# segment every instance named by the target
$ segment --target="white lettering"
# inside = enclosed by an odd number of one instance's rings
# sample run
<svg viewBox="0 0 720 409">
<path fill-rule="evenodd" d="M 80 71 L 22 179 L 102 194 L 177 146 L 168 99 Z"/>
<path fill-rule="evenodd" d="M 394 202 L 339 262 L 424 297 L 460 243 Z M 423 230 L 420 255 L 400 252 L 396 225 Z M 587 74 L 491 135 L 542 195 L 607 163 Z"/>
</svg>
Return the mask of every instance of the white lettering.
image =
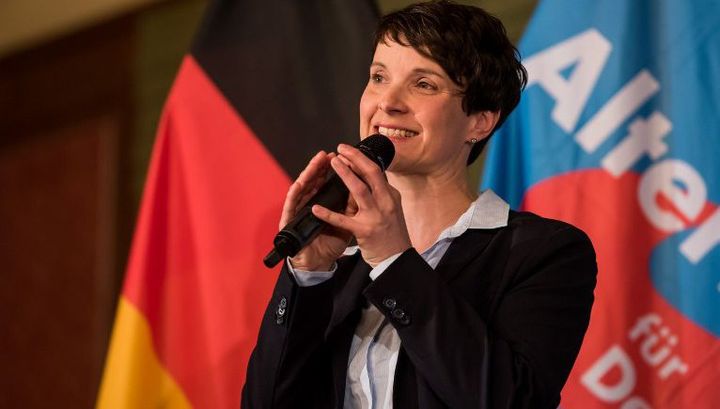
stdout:
<svg viewBox="0 0 720 409">
<path fill-rule="evenodd" d="M 613 345 L 593 366 L 582 375 L 581 382 L 592 393 L 598 398 L 606 402 L 618 402 L 625 398 L 634 388 L 636 383 L 636 375 L 634 367 L 631 360 L 619 345 Z M 616 366 L 621 372 L 621 378 L 613 385 L 607 385 L 600 380 Z"/>
<path fill-rule="evenodd" d="M 652 334 L 645 338 L 640 348 L 641 355 L 647 364 L 654 366 L 658 365 L 670 355 L 671 349 L 667 346 L 663 346 L 657 349 L 656 347 L 660 345 L 661 338 L 654 334 Z M 652 348 L 656 348 L 655 352 Z"/>
<path fill-rule="evenodd" d="M 680 251 L 691 263 L 696 264 L 709 253 L 712 248 L 720 244 L 720 207 L 714 214 L 699 227 L 687 238 L 680 244 Z"/>
<path fill-rule="evenodd" d="M 647 335 L 651 333 L 651 325 L 658 325 L 662 322 L 660 318 L 657 314 L 651 313 L 638 318 L 634 327 L 630 330 L 629 337 L 632 340 L 636 340 L 642 335 Z"/>
<path fill-rule="evenodd" d="M 596 29 L 590 29 L 559 43 L 526 59 L 523 63 L 528 73 L 528 88 L 537 82 L 556 102 L 552 112 L 552 117 L 559 127 L 569 134 L 574 130 L 580 115 L 594 87 L 612 49 L 610 42 L 606 39 Z M 571 76 L 567 80 L 559 73 L 564 69 L 572 65 L 576 64 Z"/>
<path fill-rule="evenodd" d="M 659 372 L 659 376 L 661 379 L 665 379 L 669 377 L 672 373 L 677 372 L 681 374 L 686 374 L 688 369 L 688 365 L 683 362 L 679 357 L 675 356 L 670 360 L 661 368 Z"/>
<path fill-rule="evenodd" d="M 587 153 L 592 153 L 604 142 L 615 129 L 652 96 L 660 90 L 659 84 L 648 71 L 642 70 L 610 99 L 584 126 L 576 135 L 575 139 Z"/>
<path fill-rule="evenodd" d="M 646 153 L 654 160 L 656 160 L 666 153 L 668 149 L 667 144 L 663 142 L 663 138 L 669 133 L 672 128 L 672 124 L 663 114 L 655 111 L 647 121 L 640 118 L 633 121 L 629 127 L 629 134 L 609 153 L 602 160 L 602 166 L 610 172 L 614 177 L 618 177 L 632 166 Z"/>
<path fill-rule="evenodd" d="M 696 170 L 684 161 L 673 159 L 667 159 L 652 166 L 642 176 L 638 190 L 638 198 L 645 215 L 649 221 L 659 229 L 672 232 L 682 230 L 685 226 L 684 222 L 673 213 L 658 206 L 656 194 L 661 193 L 676 207 L 676 209 L 690 220 L 695 220 L 704 206 L 707 194 L 705 183 Z M 682 182 L 683 188 L 677 186 L 675 182 Z"/>
<path fill-rule="evenodd" d="M 643 399 L 639 397 L 635 396 L 623 403 L 620 409 L 652 409 L 649 403 L 648 403 Z"/>
</svg>

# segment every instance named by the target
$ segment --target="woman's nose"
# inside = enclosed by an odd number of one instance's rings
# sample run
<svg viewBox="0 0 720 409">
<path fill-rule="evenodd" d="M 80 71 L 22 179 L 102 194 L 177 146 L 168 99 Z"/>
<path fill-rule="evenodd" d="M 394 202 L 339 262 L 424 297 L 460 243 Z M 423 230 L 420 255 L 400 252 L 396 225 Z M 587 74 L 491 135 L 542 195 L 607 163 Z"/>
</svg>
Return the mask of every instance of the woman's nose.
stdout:
<svg viewBox="0 0 720 409">
<path fill-rule="evenodd" d="M 396 113 L 402 113 L 407 111 L 406 95 L 401 87 L 397 86 L 389 86 L 381 95 L 378 104 L 378 108 L 384 112 L 389 114 Z"/>
</svg>

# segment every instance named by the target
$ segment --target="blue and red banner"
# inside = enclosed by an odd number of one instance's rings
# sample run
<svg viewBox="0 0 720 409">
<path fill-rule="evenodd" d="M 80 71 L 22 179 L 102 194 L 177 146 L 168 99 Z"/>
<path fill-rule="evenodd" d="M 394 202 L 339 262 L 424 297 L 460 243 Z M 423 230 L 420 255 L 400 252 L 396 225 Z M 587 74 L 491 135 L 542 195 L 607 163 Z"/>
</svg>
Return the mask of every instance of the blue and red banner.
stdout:
<svg viewBox="0 0 720 409">
<path fill-rule="evenodd" d="M 519 47 L 530 79 L 519 106 L 491 142 L 482 187 L 491 188 L 517 208 L 570 222 L 589 234 L 597 250 L 599 273 L 591 323 L 581 352 L 563 394 L 563 409 L 592 408 L 720 408 L 720 190 L 720 3 L 714 0 L 676 1 L 578 0 L 541 1 Z"/>
</svg>

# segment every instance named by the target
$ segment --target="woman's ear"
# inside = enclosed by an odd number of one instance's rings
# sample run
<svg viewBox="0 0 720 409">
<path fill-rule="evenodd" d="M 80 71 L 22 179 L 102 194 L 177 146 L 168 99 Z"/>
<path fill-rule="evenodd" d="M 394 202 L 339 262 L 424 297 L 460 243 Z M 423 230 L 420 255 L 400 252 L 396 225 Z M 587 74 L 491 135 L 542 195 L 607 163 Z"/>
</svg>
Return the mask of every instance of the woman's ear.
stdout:
<svg viewBox="0 0 720 409">
<path fill-rule="evenodd" d="M 470 115 L 473 119 L 471 125 L 470 136 L 478 141 L 487 137 L 493 130 L 499 119 L 500 111 L 481 111 Z"/>
</svg>

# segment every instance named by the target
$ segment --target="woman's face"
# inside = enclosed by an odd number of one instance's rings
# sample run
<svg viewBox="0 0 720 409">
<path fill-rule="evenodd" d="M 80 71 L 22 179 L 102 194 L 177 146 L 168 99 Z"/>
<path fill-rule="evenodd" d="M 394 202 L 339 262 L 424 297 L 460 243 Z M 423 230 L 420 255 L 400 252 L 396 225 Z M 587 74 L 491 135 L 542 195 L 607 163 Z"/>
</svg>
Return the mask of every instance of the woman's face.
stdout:
<svg viewBox="0 0 720 409">
<path fill-rule="evenodd" d="M 476 119 L 475 115 L 468 116 L 463 112 L 461 90 L 437 63 L 419 54 L 415 49 L 390 41 L 377 46 L 370 69 L 370 77 L 360 102 L 360 130 L 361 138 L 378 133 L 388 136 L 395 146 L 396 154 L 390 170 L 397 173 L 430 174 L 450 169 L 464 169 L 471 145 L 466 142 L 471 138 Z"/>
</svg>

